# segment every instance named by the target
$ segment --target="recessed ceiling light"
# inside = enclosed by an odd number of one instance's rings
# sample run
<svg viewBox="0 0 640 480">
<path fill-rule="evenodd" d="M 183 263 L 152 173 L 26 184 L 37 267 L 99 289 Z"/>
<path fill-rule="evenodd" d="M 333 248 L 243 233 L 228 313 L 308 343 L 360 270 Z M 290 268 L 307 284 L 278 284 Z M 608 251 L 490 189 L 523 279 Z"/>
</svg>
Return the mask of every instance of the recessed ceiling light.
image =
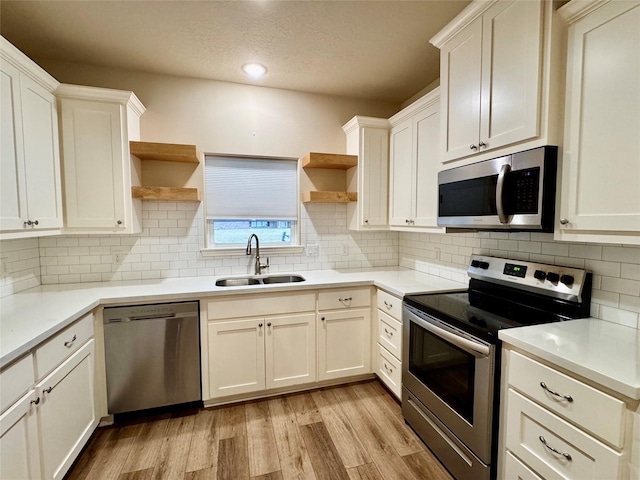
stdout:
<svg viewBox="0 0 640 480">
<path fill-rule="evenodd" d="M 243 65 L 242 70 L 248 75 L 254 78 L 258 78 L 262 76 L 266 73 L 266 67 L 260 64 L 256 63 L 250 63 Z"/>
</svg>

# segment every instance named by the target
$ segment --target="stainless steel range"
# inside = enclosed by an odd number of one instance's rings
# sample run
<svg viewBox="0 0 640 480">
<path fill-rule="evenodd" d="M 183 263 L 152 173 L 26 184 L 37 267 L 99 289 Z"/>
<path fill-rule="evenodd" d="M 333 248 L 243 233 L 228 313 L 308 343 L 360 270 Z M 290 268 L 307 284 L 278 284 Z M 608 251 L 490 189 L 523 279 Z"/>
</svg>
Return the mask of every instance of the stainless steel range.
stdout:
<svg viewBox="0 0 640 480">
<path fill-rule="evenodd" d="M 494 257 L 473 255 L 468 270 L 470 281 L 468 291 L 463 293 L 443 293 L 405 296 L 403 306 L 403 381 L 402 411 L 406 420 L 457 480 L 481 480 L 495 478 L 500 363 L 500 345 L 498 334 L 499 329 L 589 317 L 592 276 L 584 270 Z"/>
</svg>

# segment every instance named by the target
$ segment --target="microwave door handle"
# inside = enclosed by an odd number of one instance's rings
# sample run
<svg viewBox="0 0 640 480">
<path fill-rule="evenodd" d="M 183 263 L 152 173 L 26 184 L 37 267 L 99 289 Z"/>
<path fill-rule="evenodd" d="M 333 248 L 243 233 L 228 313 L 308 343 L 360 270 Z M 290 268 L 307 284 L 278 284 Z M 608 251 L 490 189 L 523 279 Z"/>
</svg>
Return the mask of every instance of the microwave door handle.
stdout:
<svg viewBox="0 0 640 480">
<path fill-rule="evenodd" d="M 500 223 L 507 224 L 508 220 L 507 216 L 504 211 L 503 194 L 504 186 L 506 179 L 507 174 L 511 171 L 511 166 L 508 164 L 503 164 L 501 168 L 498 177 L 496 189 L 496 208 L 498 215 Z"/>
<path fill-rule="evenodd" d="M 437 326 L 432 323 L 421 318 L 410 312 L 406 312 L 410 316 L 410 320 L 439 337 L 473 355 L 480 358 L 489 356 L 490 352 L 489 346 L 473 341 L 455 334 Z"/>
</svg>

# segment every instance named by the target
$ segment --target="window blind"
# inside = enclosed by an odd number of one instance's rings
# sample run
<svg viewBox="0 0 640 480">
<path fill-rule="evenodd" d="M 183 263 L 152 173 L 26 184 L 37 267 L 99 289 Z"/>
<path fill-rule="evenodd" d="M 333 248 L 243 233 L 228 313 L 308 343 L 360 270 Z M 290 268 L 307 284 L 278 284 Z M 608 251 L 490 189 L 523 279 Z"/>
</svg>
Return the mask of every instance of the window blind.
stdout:
<svg viewBox="0 0 640 480">
<path fill-rule="evenodd" d="M 297 160 L 258 159 L 210 156 L 205 157 L 206 215 L 208 219 L 270 219 L 297 220 L 298 189 L 297 184 Z"/>
</svg>

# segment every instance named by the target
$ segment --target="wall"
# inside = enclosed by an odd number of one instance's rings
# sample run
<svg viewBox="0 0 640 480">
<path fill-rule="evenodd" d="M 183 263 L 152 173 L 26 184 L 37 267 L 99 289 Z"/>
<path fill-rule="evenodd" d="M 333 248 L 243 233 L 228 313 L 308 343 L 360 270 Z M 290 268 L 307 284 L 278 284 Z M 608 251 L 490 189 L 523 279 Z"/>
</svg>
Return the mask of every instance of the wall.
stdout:
<svg viewBox="0 0 640 480">
<path fill-rule="evenodd" d="M 143 231 L 141 235 L 77 236 L 42 237 L 39 242 L 43 284 L 123 280 L 135 280 L 216 275 L 253 274 L 254 256 L 238 255 L 203 258 L 199 251 L 203 246 L 203 231 L 204 225 L 201 205 L 193 203 L 143 202 Z M 304 254 L 273 254 L 262 252 L 260 256 L 271 258 L 269 272 L 394 266 L 398 264 L 398 234 L 394 232 L 361 233 L 346 231 L 346 206 L 342 204 L 313 204 L 303 206 L 301 214 L 301 244 L 318 244 L 320 255 L 311 257 Z M 116 254 L 122 255 L 122 263 L 116 263 Z M 348 255 L 342 255 L 343 245 L 347 246 Z"/>
<path fill-rule="evenodd" d="M 554 242 L 552 234 L 483 232 L 482 233 L 434 234 L 400 233 L 399 242 L 399 265 L 459 281 L 467 281 L 466 270 L 471 254 L 493 255 L 544 263 L 569 266 L 586 269 L 594 274 L 593 283 L 591 315 L 596 317 L 640 329 L 640 247 L 629 246 Z"/>
</svg>

